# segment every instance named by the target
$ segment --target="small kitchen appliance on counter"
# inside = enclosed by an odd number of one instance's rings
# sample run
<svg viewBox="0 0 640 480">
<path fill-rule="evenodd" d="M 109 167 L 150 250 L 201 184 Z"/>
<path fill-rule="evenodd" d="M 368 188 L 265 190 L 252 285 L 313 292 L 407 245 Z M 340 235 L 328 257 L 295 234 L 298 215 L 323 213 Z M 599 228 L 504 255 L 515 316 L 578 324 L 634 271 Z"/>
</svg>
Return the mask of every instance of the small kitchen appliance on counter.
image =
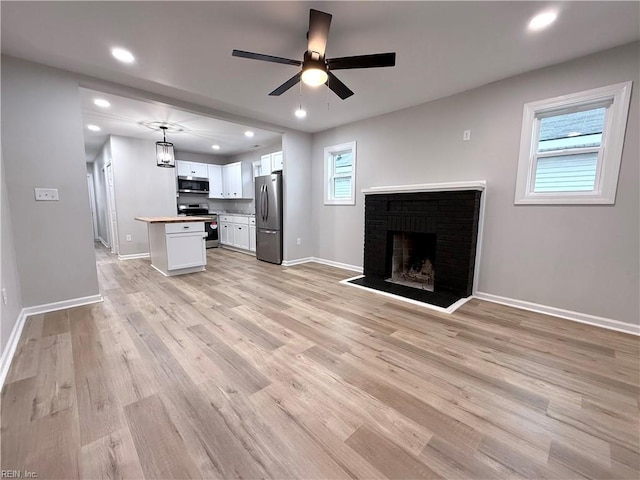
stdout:
<svg viewBox="0 0 640 480">
<path fill-rule="evenodd" d="M 208 208 L 208 204 L 178 204 L 178 215 L 194 216 L 210 218 L 210 221 L 206 221 L 204 226 L 206 235 L 206 248 L 213 248 L 219 246 L 218 221 L 218 214 L 209 214 Z"/>
</svg>

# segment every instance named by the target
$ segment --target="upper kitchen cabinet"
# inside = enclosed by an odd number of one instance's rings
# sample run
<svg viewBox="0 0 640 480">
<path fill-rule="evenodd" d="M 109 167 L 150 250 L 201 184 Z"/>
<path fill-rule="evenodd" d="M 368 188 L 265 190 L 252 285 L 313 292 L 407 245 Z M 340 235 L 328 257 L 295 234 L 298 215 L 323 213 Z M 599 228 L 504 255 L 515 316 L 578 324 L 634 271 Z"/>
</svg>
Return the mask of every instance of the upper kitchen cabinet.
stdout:
<svg viewBox="0 0 640 480">
<path fill-rule="evenodd" d="M 237 162 L 222 166 L 222 172 L 223 194 L 225 199 L 244 198 L 248 199 L 253 198 L 252 164 L 243 162 Z"/>
<path fill-rule="evenodd" d="M 271 168 L 272 172 L 282 170 L 283 168 L 283 153 L 282 151 L 278 151 L 271 154 Z"/>
<path fill-rule="evenodd" d="M 209 183 L 209 198 L 214 198 L 221 199 L 225 198 L 224 193 L 223 179 L 222 172 L 223 168 L 221 165 L 207 164 Z"/>
<path fill-rule="evenodd" d="M 260 175 L 266 175 L 270 174 L 275 171 L 283 169 L 283 151 L 273 152 L 274 153 L 266 154 L 261 156 L 260 165 Z"/>
<path fill-rule="evenodd" d="M 208 178 L 208 165 L 203 163 L 192 162 L 176 160 L 177 176 L 187 176 L 203 178 Z"/>
</svg>

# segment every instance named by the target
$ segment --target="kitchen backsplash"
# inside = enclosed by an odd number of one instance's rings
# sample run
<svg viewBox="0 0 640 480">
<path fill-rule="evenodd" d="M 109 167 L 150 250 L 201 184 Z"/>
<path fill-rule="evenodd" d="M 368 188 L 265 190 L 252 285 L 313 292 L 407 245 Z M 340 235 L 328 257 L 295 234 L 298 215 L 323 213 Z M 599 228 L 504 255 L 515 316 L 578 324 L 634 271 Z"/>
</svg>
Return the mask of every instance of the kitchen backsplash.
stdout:
<svg viewBox="0 0 640 480">
<path fill-rule="evenodd" d="M 234 213 L 255 214 L 254 199 L 238 200 L 225 200 L 211 199 L 195 195 L 181 195 L 177 199 L 177 203 L 208 204 L 210 212 L 221 213 L 223 212 Z"/>
</svg>

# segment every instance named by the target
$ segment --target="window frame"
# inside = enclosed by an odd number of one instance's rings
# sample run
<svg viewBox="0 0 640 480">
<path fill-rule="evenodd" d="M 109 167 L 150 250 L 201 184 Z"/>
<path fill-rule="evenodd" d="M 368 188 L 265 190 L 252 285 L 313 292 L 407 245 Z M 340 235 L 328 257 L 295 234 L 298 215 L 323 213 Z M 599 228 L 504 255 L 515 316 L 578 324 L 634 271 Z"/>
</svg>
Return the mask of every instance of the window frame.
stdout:
<svg viewBox="0 0 640 480">
<path fill-rule="evenodd" d="M 615 200 L 628 114 L 632 87 L 632 81 L 621 83 L 525 104 L 523 110 L 523 116 L 514 205 L 541 204 L 615 204 Z M 540 116 L 559 115 L 574 110 L 582 110 L 586 107 L 596 108 L 610 102 L 605 114 L 605 121 L 600 147 L 589 147 L 578 149 L 564 149 L 565 155 L 582 153 L 598 150 L 598 161 L 594 189 L 590 191 L 535 192 L 535 175 L 538 157 L 564 155 L 561 149 L 540 154 L 537 152 L 540 128 Z"/>
<path fill-rule="evenodd" d="M 352 141 L 324 148 L 324 205 L 355 205 L 356 164 L 356 159 L 357 155 L 356 148 L 356 142 Z M 334 155 L 350 150 L 352 154 L 352 169 L 351 174 L 334 174 L 335 166 Z M 335 198 L 334 193 L 334 184 L 333 180 L 336 178 L 346 178 L 351 177 L 351 193 L 349 198 Z"/>
</svg>

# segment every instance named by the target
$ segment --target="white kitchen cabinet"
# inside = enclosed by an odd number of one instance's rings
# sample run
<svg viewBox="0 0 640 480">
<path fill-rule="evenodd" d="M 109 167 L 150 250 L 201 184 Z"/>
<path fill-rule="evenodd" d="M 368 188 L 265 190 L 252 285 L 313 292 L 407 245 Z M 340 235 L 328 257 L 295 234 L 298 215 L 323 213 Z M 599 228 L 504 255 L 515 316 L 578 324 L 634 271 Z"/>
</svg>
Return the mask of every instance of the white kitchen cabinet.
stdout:
<svg viewBox="0 0 640 480">
<path fill-rule="evenodd" d="M 272 172 L 280 170 L 284 169 L 283 168 L 283 153 L 284 152 L 280 151 L 279 152 L 275 152 L 271 154 L 271 170 Z"/>
<path fill-rule="evenodd" d="M 187 176 L 203 178 L 208 178 L 208 165 L 203 163 L 176 160 L 177 176 Z"/>
<path fill-rule="evenodd" d="M 241 249 L 250 250 L 250 243 L 249 226 L 240 224 L 234 224 L 234 231 L 233 229 L 234 237 L 234 246 Z"/>
<path fill-rule="evenodd" d="M 272 170 L 271 165 L 271 160 L 272 156 L 271 154 L 261 155 L 260 165 L 261 165 L 260 171 L 260 175 L 266 175 L 270 174 Z"/>
<path fill-rule="evenodd" d="M 171 276 L 204 271 L 206 264 L 206 254 L 204 222 L 188 221 L 189 217 L 175 217 L 175 219 L 167 219 L 167 217 L 136 217 L 136 220 L 142 221 L 148 224 L 149 249 L 151 260 L 151 266 L 166 276 Z"/>
<path fill-rule="evenodd" d="M 261 169 L 261 175 L 266 175 L 270 174 L 275 171 L 282 170 L 283 168 L 283 151 L 279 151 L 268 154 L 262 155 L 260 161 Z"/>
<path fill-rule="evenodd" d="M 256 250 L 256 229 L 255 225 L 250 225 L 249 230 L 249 250 L 253 252 L 257 251 Z"/>
<path fill-rule="evenodd" d="M 253 198 L 253 179 L 252 164 L 247 162 L 237 162 L 232 164 L 222 165 L 222 172 L 223 192 L 225 200 L 226 199 Z"/>
<path fill-rule="evenodd" d="M 224 198 L 224 192 L 222 172 L 222 165 L 207 164 L 209 183 L 209 198 Z"/>
<path fill-rule="evenodd" d="M 255 222 L 255 216 L 243 215 L 221 214 L 219 217 L 220 243 L 223 245 L 239 249 L 245 251 L 245 253 L 251 252 L 255 252 L 256 239 Z"/>
<path fill-rule="evenodd" d="M 230 223 L 226 222 L 218 221 L 219 229 L 219 240 L 221 244 L 226 245 L 231 245 L 230 236 L 230 232 L 233 236 L 232 230 L 234 229 Z"/>
<path fill-rule="evenodd" d="M 205 241 L 203 237 L 203 232 L 181 233 L 170 234 L 166 234 L 167 260 L 168 271 L 173 271 L 182 269 L 202 266 L 206 264 L 206 258 Z"/>
</svg>

